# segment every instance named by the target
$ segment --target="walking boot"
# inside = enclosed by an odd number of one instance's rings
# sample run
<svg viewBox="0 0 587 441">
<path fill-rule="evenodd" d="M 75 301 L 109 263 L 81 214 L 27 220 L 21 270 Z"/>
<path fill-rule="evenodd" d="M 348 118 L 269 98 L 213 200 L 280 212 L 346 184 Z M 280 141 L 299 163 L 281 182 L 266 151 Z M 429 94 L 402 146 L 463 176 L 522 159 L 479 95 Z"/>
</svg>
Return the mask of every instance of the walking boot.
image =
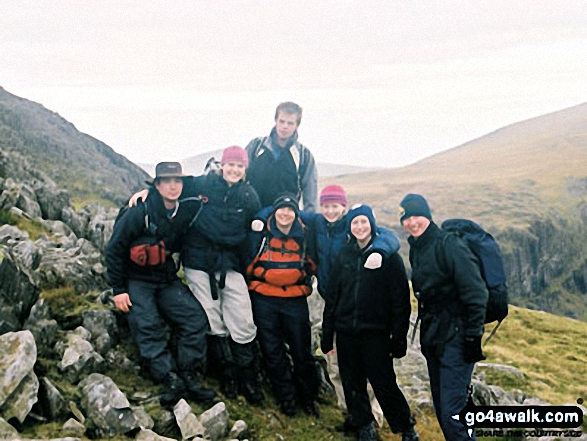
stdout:
<svg viewBox="0 0 587 441">
<path fill-rule="evenodd" d="M 185 384 L 185 389 L 190 399 L 200 402 L 212 401 L 216 398 L 216 394 L 213 389 L 202 386 L 201 381 L 201 376 L 197 374 L 189 373 L 182 373 L 181 376 Z"/>
<path fill-rule="evenodd" d="M 359 441 L 378 441 L 379 439 L 378 433 L 373 422 L 363 426 L 358 429 L 358 437 Z"/>
<path fill-rule="evenodd" d="M 257 376 L 257 370 L 255 366 L 250 366 L 240 370 L 240 376 L 239 381 L 240 391 L 244 396 L 248 403 L 255 405 L 259 404 L 264 401 L 264 396 L 258 383 Z"/>
<path fill-rule="evenodd" d="M 186 390 L 186 386 L 182 378 L 178 377 L 178 375 L 174 372 L 169 372 L 165 377 L 163 381 L 165 388 L 165 392 L 161 395 L 160 400 L 161 405 L 165 407 L 172 406 L 176 404 L 185 394 Z"/>
<path fill-rule="evenodd" d="M 231 337 L 225 336 L 212 335 L 208 337 L 208 347 L 212 360 L 215 364 L 216 369 L 213 371 L 220 373 L 219 379 L 221 383 L 221 390 L 225 397 L 229 399 L 233 399 L 237 398 L 238 392 L 238 384 L 234 361 L 231 348 Z"/>
<path fill-rule="evenodd" d="M 315 401 L 308 401 L 304 403 L 303 409 L 306 414 L 310 416 L 312 416 L 316 418 L 320 418 L 321 417 L 321 413 L 317 402 Z"/>
<path fill-rule="evenodd" d="M 410 427 L 410 428 L 402 432 L 402 441 L 419 441 L 420 439 L 418 435 L 413 426 Z"/>
<path fill-rule="evenodd" d="M 238 384 L 236 375 L 235 370 L 233 366 L 226 366 L 223 371 L 222 375 L 221 386 L 221 390 L 225 397 L 229 399 L 236 399 L 238 394 Z"/>
<path fill-rule="evenodd" d="M 293 400 L 284 400 L 280 402 L 280 408 L 283 414 L 287 416 L 292 417 L 294 416 L 296 412 L 295 405 L 295 401 Z"/>
</svg>

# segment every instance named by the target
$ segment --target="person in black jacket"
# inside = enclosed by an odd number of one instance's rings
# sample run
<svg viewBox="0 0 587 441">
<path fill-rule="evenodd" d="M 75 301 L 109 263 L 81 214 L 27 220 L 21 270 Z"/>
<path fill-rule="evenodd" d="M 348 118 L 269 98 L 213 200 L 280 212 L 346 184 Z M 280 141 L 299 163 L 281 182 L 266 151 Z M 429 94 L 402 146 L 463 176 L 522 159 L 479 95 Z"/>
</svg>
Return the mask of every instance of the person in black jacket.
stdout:
<svg viewBox="0 0 587 441">
<path fill-rule="evenodd" d="M 373 251 L 372 244 L 376 229 L 375 218 L 370 207 L 362 204 L 348 212 L 350 239 L 341 251 L 332 272 L 327 291 L 323 322 L 321 349 L 326 354 L 333 349 L 335 333 L 340 373 L 348 409 L 357 428 L 360 440 L 378 440 L 365 382 L 369 379 L 384 415 L 394 433 L 401 432 L 403 441 L 420 439 L 413 428 L 415 423 L 406 400 L 396 381 L 392 358 L 401 358 L 406 355 L 410 312 L 410 292 L 404 265 L 400 255 L 395 252 L 376 269 L 365 268 L 365 262 Z"/>
<path fill-rule="evenodd" d="M 410 252 L 409 257 L 412 269 L 412 285 L 419 304 L 420 335 L 421 349 L 427 361 L 434 407 L 439 422 L 446 439 L 452 441 L 475 439 L 474 434 L 470 437 L 465 426 L 453 418 L 467 403 L 468 391 L 475 362 L 485 359 L 481 347 L 488 292 L 473 254 L 465 243 L 455 235 L 446 233 L 433 222 L 429 206 L 423 196 L 409 193 L 400 203 L 400 221 L 404 229 L 409 235 Z"/>
<path fill-rule="evenodd" d="M 180 239 L 200 206 L 196 201 L 180 202 L 184 177 L 179 162 L 162 162 L 156 166 L 156 177 L 148 193 L 148 202 L 129 208 L 115 223 L 113 233 L 106 249 L 106 264 L 116 307 L 128 315 L 130 329 L 139 349 L 141 357 L 148 362 L 153 381 L 165 384 L 166 390 L 160 400 L 163 405 L 173 405 L 183 396 L 200 401 L 212 400 L 215 396 L 214 391 L 201 386 L 198 376 L 204 368 L 206 352 L 206 335 L 209 325 L 203 308 L 177 276 L 177 269 L 171 253 L 178 251 L 181 243 Z M 176 357 L 172 356 L 167 343 L 165 322 L 173 329 L 177 346 Z"/>
</svg>

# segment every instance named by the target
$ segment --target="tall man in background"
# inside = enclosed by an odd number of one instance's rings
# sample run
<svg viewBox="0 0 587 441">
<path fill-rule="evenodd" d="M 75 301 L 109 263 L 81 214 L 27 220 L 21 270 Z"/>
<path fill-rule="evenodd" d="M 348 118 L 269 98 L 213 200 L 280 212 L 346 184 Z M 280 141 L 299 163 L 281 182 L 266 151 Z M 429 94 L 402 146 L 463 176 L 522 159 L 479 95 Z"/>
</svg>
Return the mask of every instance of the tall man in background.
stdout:
<svg viewBox="0 0 587 441">
<path fill-rule="evenodd" d="M 251 141 L 246 147 L 249 157 L 249 167 L 246 172 L 249 182 L 255 189 L 260 199 L 262 206 L 270 206 L 278 196 L 284 193 L 290 193 L 296 195 L 303 200 L 303 209 L 307 212 L 315 212 L 317 201 L 317 171 L 315 161 L 311 152 L 298 141 L 298 134 L 297 130 L 301 122 L 302 114 L 302 107 L 292 102 L 283 102 L 276 108 L 275 117 L 275 125 L 269 136 L 256 138 Z"/>
</svg>

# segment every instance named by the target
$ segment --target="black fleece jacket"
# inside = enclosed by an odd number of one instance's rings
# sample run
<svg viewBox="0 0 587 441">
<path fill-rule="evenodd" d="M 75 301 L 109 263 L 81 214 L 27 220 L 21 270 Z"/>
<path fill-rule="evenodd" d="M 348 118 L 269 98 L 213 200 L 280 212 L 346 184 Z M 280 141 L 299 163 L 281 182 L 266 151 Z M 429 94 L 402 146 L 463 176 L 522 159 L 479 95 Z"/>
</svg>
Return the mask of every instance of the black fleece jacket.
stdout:
<svg viewBox="0 0 587 441">
<path fill-rule="evenodd" d="M 372 245 L 361 250 L 353 240 L 343 247 L 332 271 L 327 291 L 323 322 L 323 347 L 331 347 L 334 332 L 357 333 L 364 331 L 381 331 L 392 335 L 392 345 L 405 347 L 411 309 L 408 282 L 403 261 L 398 253 L 394 253 L 388 258 L 384 258 L 381 267 L 374 269 L 368 269 L 364 267 L 366 260 L 373 251 Z"/>
<path fill-rule="evenodd" d="M 412 283 L 414 291 L 419 298 L 419 313 L 421 321 L 420 337 L 422 346 L 437 346 L 441 354 L 446 342 L 460 331 L 467 337 L 479 337 L 483 335 L 485 313 L 488 295 L 487 289 L 475 257 L 466 244 L 454 234 L 447 234 L 432 221 L 426 231 L 418 238 L 410 237 L 408 241 L 410 245 L 410 252 L 409 256 L 412 269 Z"/>
</svg>

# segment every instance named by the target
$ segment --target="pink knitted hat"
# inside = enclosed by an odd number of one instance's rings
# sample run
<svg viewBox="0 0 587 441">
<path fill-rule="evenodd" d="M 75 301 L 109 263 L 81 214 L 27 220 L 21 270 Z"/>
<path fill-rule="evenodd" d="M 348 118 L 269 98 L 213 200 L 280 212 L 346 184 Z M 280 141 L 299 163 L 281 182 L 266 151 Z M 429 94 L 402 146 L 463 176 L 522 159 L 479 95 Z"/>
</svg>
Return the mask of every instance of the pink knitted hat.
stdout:
<svg viewBox="0 0 587 441">
<path fill-rule="evenodd" d="M 330 203 L 338 203 L 344 206 L 348 204 L 347 196 L 345 190 L 341 186 L 337 185 L 329 185 L 324 187 L 320 195 L 320 205 L 324 205 Z"/>
<path fill-rule="evenodd" d="M 244 164 L 246 168 L 249 163 L 248 154 L 242 147 L 238 146 L 231 146 L 224 149 L 223 154 L 221 160 L 222 165 L 229 162 L 236 162 Z"/>
</svg>

